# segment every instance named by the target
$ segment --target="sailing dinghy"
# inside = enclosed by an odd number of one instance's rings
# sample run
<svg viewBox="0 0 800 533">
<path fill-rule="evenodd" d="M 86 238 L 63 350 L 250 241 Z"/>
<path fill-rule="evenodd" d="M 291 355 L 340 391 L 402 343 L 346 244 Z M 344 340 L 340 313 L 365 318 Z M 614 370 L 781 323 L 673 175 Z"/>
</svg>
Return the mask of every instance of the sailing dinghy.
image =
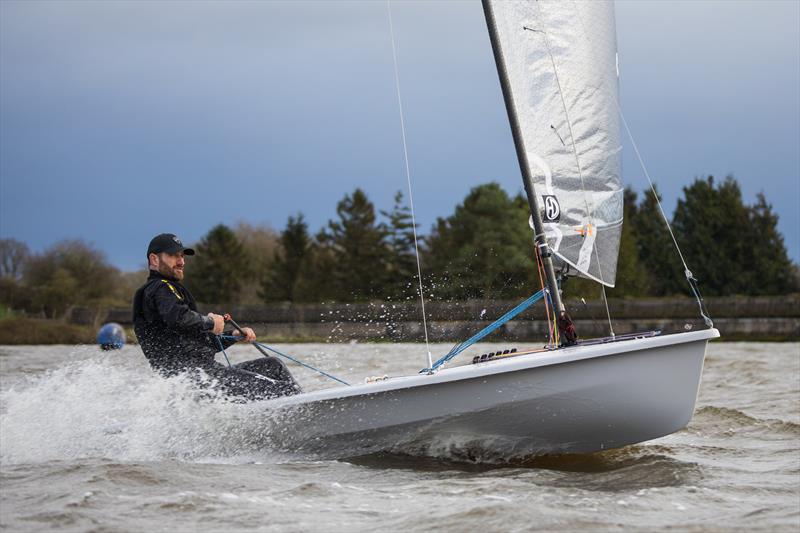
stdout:
<svg viewBox="0 0 800 533">
<path fill-rule="evenodd" d="M 544 287 L 525 304 L 542 299 L 552 320 L 550 343 L 541 350 L 476 359 L 472 364 L 445 368 L 445 364 L 484 334 L 478 335 L 416 375 L 395 377 L 355 386 L 342 386 L 268 401 L 281 420 L 280 440 L 288 449 L 344 448 L 350 456 L 395 449 L 400 444 L 454 436 L 498 444 L 513 454 L 589 452 L 624 446 L 667 435 L 685 427 L 693 415 L 708 340 L 720 336 L 707 314 L 689 268 L 684 268 L 708 329 L 665 335 L 656 332 L 579 341 L 560 297 L 560 281 L 567 275 L 578 275 L 613 288 L 622 226 L 623 190 L 620 179 L 621 155 L 614 12 L 612 2 L 512 1 L 483 0 L 484 11 L 529 204 L 534 247 Z"/>
</svg>

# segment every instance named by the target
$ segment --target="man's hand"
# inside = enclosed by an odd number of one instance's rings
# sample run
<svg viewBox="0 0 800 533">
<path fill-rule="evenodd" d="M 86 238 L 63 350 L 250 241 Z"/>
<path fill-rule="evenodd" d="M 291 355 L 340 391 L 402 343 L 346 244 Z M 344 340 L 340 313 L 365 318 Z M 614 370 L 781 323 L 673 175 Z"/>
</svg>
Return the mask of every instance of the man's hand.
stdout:
<svg viewBox="0 0 800 533">
<path fill-rule="evenodd" d="M 244 342 L 251 342 L 256 340 L 256 336 L 253 329 L 245 327 L 246 328 L 242 328 L 242 331 L 235 330 L 233 333 L 234 336 L 244 336 Z"/>
<path fill-rule="evenodd" d="M 208 316 L 214 320 L 214 324 L 212 332 L 217 335 L 221 335 L 224 329 L 224 325 L 225 321 L 223 316 L 216 314 L 212 313 L 208 313 L 207 317 Z"/>
</svg>

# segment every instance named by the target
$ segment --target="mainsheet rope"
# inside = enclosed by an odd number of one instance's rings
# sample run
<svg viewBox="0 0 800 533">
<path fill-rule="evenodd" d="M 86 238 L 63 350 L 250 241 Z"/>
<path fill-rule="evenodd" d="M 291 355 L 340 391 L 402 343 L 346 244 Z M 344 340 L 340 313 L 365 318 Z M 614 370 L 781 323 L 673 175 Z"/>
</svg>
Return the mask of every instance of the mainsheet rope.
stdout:
<svg viewBox="0 0 800 533">
<path fill-rule="evenodd" d="M 220 335 L 215 335 L 215 339 L 217 344 L 224 356 L 229 368 L 233 368 L 228 357 L 226 351 L 222 342 L 222 338 L 229 337 L 237 340 L 241 337 L 224 336 Z"/>
<path fill-rule="evenodd" d="M 349 383 L 309 364 L 303 362 L 296 358 L 282 352 L 272 347 L 256 341 L 252 341 L 253 345 L 274 353 L 295 363 L 318 373 L 322 375 L 347 386 L 351 385 Z M 244 337 L 227 335 L 217 335 L 215 337 L 220 348 L 230 368 L 231 364 L 226 353 L 221 341 L 224 340 L 240 340 Z"/>
</svg>

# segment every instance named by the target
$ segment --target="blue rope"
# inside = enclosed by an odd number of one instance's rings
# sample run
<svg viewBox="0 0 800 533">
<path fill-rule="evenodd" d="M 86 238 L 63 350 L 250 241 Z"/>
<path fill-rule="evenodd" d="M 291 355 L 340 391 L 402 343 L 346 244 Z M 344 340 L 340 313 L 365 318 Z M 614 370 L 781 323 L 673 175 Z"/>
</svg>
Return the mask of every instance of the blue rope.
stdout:
<svg viewBox="0 0 800 533">
<path fill-rule="evenodd" d="M 512 319 L 528 308 L 545 295 L 546 291 L 542 289 L 522 302 L 499 318 L 494 322 L 471 337 L 467 340 L 455 345 L 447 354 L 435 362 L 432 367 L 421 370 L 420 373 L 431 373 L 480 340 L 487 336 Z"/>
<path fill-rule="evenodd" d="M 222 338 L 226 338 L 230 336 L 226 336 L 216 335 L 215 338 L 219 347 L 222 352 L 229 367 L 230 369 L 232 366 L 225 350 L 222 344 L 221 339 Z"/>
</svg>

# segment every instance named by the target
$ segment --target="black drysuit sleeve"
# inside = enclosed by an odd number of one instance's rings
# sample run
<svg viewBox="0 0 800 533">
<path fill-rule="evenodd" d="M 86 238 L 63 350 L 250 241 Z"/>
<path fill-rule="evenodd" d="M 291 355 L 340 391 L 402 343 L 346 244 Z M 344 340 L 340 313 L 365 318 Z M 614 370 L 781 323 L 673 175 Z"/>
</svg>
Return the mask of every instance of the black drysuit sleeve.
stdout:
<svg viewBox="0 0 800 533">
<path fill-rule="evenodd" d="M 162 319 L 167 325 L 186 330 L 205 331 L 209 331 L 213 330 L 213 319 L 191 309 L 185 300 L 184 300 L 174 291 L 170 287 L 167 283 L 158 283 L 154 289 L 152 298 L 158 313 Z"/>
</svg>

